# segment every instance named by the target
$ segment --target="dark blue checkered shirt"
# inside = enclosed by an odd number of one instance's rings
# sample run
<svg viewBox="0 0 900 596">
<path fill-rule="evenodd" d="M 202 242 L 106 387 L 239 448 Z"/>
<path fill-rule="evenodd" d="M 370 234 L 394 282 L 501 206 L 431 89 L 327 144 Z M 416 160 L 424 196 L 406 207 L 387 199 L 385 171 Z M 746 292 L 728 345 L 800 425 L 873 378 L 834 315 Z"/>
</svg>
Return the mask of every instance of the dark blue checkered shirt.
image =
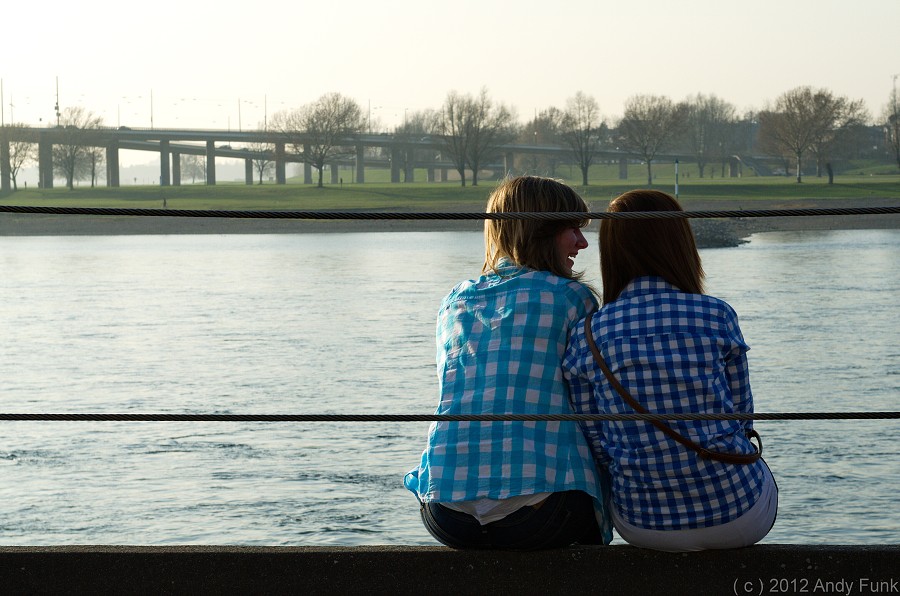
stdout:
<svg viewBox="0 0 900 596">
<path fill-rule="evenodd" d="M 734 310 L 721 300 L 705 295 L 684 293 L 657 276 L 633 279 L 617 300 L 602 307 L 592 320 L 592 330 L 598 346 L 613 373 L 635 398 L 651 412 L 704 413 L 753 412 L 746 353 L 749 348 L 744 342 Z M 613 480 L 613 503 L 627 522 L 646 529 L 671 530 L 717 526 L 737 518 L 754 504 L 762 487 L 764 463 L 737 465 L 705 460 L 644 421 L 607 422 L 603 421 L 583 424 L 597 462 L 608 467 Z M 582 320 L 573 330 L 562 365 L 574 408 L 579 413 L 635 413 L 608 383 L 589 350 Z M 744 421 L 669 421 L 675 430 L 713 451 L 751 454 L 755 449 L 745 435 L 752 423 Z"/>
</svg>

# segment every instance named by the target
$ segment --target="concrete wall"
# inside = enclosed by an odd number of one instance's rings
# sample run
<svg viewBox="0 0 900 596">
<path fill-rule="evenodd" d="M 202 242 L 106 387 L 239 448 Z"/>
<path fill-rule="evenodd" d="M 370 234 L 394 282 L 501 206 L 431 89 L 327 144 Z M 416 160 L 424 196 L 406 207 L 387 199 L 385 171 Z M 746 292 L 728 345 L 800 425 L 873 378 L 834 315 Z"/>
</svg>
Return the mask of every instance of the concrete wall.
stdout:
<svg viewBox="0 0 900 596">
<path fill-rule="evenodd" d="M 747 549 L 686 554 L 659 553 L 626 546 L 572 548 L 530 553 L 494 551 L 456 551 L 442 547 L 241 547 L 217 546 L 178 547 L 102 546 L 0 547 L 0 590 L 5 594 L 368 594 L 608 594 L 623 595 L 676 594 L 748 595 L 812 593 L 900 593 L 900 546 L 837 546 L 759 545 Z"/>
</svg>

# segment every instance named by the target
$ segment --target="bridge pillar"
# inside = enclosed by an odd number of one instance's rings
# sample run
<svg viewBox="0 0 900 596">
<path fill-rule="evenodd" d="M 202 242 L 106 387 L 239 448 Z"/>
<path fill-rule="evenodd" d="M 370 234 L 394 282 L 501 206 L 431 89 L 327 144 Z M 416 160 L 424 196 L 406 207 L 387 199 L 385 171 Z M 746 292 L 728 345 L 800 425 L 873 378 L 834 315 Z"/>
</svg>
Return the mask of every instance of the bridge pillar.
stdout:
<svg viewBox="0 0 900 596">
<path fill-rule="evenodd" d="M 440 169 L 440 182 L 446 182 L 448 178 L 448 169 L 444 167 L 443 167 L 441 168 Z"/>
<path fill-rule="evenodd" d="M 0 141 L 0 189 L 3 192 L 11 192 L 11 176 L 10 153 L 10 149 L 8 141 L 4 136 Z"/>
<path fill-rule="evenodd" d="M 627 158 L 623 157 L 619 159 L 619 176 L 618 176 L 620 180 L 626 180 L 628 177 L 628 165 Z"/>
<path fill-rule="evenodd" d="M 732 156 L 729 160 L 729 173 L 731 178 L 742 178 L 742 164 L 740 160 L 737 156 Z"/>
<path fill-rule="evenodd" d="M 168 140 L 162 139 L 160 142 L 160 186 L 169 186 L 171 181 L 170 166 L 170 144 Z"/>
<path fill-rule="evenodd" d="M 312 170 L 311 166 L 308 162 L 304 162 L 303 166 L 304 180 L 304 184 L 312 184 Z M 304 145 L 304 155 L 310 155 L 310 149 L 309 145 Z"/>
<path fill-rule="evenodd" d="M 364 154 L 364 145 L 356 145 L 356 183 L 364 183 L 365 179 Z"/>
<path fill-rule="evenodd" d="M 172 151 L 172 184 L 175 186 L 181 186 L 181 154 L 176 151 Z"/>
<path fill-rule="evenodd" d="M 514 153 L 510 151 L 505 153 L 504 158 L 504 177 L 512 172 L 514 168 Z"/>
<path fill-rule="evenodd" d="M 333 163 L 329 165 L 331 177 L 331 184 L 339 184 L 339 170 L 338 165 Z"/>
<path fill-rule="evenodd" d="M 245 160 L 245 181 L 246 185 L 253 185 L 254 179 L 254 174 L 253 161 L 250 157 Z"/>
<path fill-rule="evenodd" d="M 413 183 L 415 175 L 415 149 L 412 147 L 406 147 L 401 153 L 405 159 L 404 160 L 404 183 Z"/>
<path fill-rule="evenodd" d="M 38 149 L 39 173 L 39 187 L 48 189 L 53 187 L 52 143 L 42 132 L 39 136 Z"/>
<path fill-rule="evenodd" d="M 276 184 L 282 185 L 286 184 L 285 159 L 285 142 L 275 142 L 275 174 Z"/>
<path fill-rule="evenodd" d="M 429 167 L 428 169 L 427 167 L 427 181 L 430 182 L 435 182 L 435 170 L 433 167 Z"/>
<path fill-rule="evenodd" d="M 400 152 L 397 148 L 393 147 L 391 149 L 391 161 L 390 165 L 391 173 L 390 179 L 391 183 L 400 183 L 400 160 L 401 162 Z"/>
<path fill-rule="evenodd" d="M 212 186 L 216 184 L 215 161 L 215 148 L 214 141 L 206 141 L 206 163 L 207 185 Z"/>
<path fill-rule="evenodd" d="M 106 148 L 106 169 L 107 187 L 117 188 L 120 187 L 119 154 L 118 151 L 118 141 L 111 141 Z"/>
</svg>

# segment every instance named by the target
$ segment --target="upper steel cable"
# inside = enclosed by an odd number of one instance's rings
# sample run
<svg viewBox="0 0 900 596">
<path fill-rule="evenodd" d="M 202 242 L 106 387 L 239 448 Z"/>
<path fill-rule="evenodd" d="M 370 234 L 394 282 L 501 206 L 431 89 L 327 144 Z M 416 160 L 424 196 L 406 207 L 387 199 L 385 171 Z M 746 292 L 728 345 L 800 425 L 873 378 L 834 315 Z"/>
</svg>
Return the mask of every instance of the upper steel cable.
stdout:
<svg viewBox="0 0 900 596">
<path fill-rule="evenodd" d="M 282 210 L 273 211 L 259 210 L 203 210 L 179 209 L 79 207 L 26 206 L 0 206 L 0 213 L 120 216 L 136 216 L 202 218 L 363 220 L 379 219 L 392 220 L 465 220 L 488 219 L 501 220 L 534 219 L 563 220 L 587 218 L 591 219 L 696 218 L 742 218 L 852 215 L 879 215 L 900 213 L 900 206 L 844 208 L 815 208 L 793 209 L 668 211 L 638 212 L 573 212 L 538 213 L 426 212 L 416 213 L 382 212 L 314 211 Z"/>
</svg>

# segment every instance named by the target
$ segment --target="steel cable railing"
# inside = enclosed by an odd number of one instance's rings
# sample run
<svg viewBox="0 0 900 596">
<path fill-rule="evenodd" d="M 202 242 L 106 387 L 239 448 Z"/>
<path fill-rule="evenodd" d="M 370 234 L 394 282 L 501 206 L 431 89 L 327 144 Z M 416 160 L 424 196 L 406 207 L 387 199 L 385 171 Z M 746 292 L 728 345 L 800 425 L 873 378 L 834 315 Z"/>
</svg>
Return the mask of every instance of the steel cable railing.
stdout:
<svg viewBox="0 0 900 596">
<path fill-rule="evenodd" d="M 556 220 L 579 219 L 630 219 L 657 218 L 676 219 L 790 217 L 900 214 L 900 206 L 845 208 L 826 208 L 628 212 L 487 213 L 457 212 L 380 212 L 269 210 L 209 210 L 130 208 L 106 208 L 0 205 L 0 213 L 114 216 L 256 219 L 388 220 L 416 220 L 541 219 Z M 370 422 L 459 421 L 482 422 L 511 421 L 579 421 L 602 420 L 618 421 L 687 420 L 787 420 L 900 419 L 900 412 L 787 412 L 783 413 L 727 413 L 583 414 L 473 414 L 469 415 L 413 414 L 187 414 L 57 413 L 0 413 L 0 421 L 132 421 L 251 422 Z"/>
<path fill-rule="evenodd" d="M 106 413 L 0 413 L 0 421 L 120 421 L 163 422 L 181 421 L 198 422 L 382 422 L 453 421 L 476 422 L 531 421 L 595 421 L 599 420 L 618 421 L 689 420 L 777 420 L 900 419 L 900 411 L 882 411 L 878 412 L 795 412 L 773 413 L 698 413 L 608 414 L 384 414 L 211 414 L 163 413 L 141 414 Z"/>
<path fill-rule="evenodd" d="M 844 208 L 824 208 L 741 210 L 656 211 L 650 212 L 574 212 L 499 213 L 447 212 L 386 212 L 267 210 L 204 210 L 182 209 L 82 207 L 28 206 L 0 205 L 0 213 L 114 216 L 141 216 L 195 218 L 266 219 L 374 220 L 418 220 L 537 219 L 562 220 L 587 218 L 594 219 L 685 218 L 689 219 L 718 218 L 800 217 L 807 216 L 880 215 L 900 214 L 900 206 Z"/>
</svg>

